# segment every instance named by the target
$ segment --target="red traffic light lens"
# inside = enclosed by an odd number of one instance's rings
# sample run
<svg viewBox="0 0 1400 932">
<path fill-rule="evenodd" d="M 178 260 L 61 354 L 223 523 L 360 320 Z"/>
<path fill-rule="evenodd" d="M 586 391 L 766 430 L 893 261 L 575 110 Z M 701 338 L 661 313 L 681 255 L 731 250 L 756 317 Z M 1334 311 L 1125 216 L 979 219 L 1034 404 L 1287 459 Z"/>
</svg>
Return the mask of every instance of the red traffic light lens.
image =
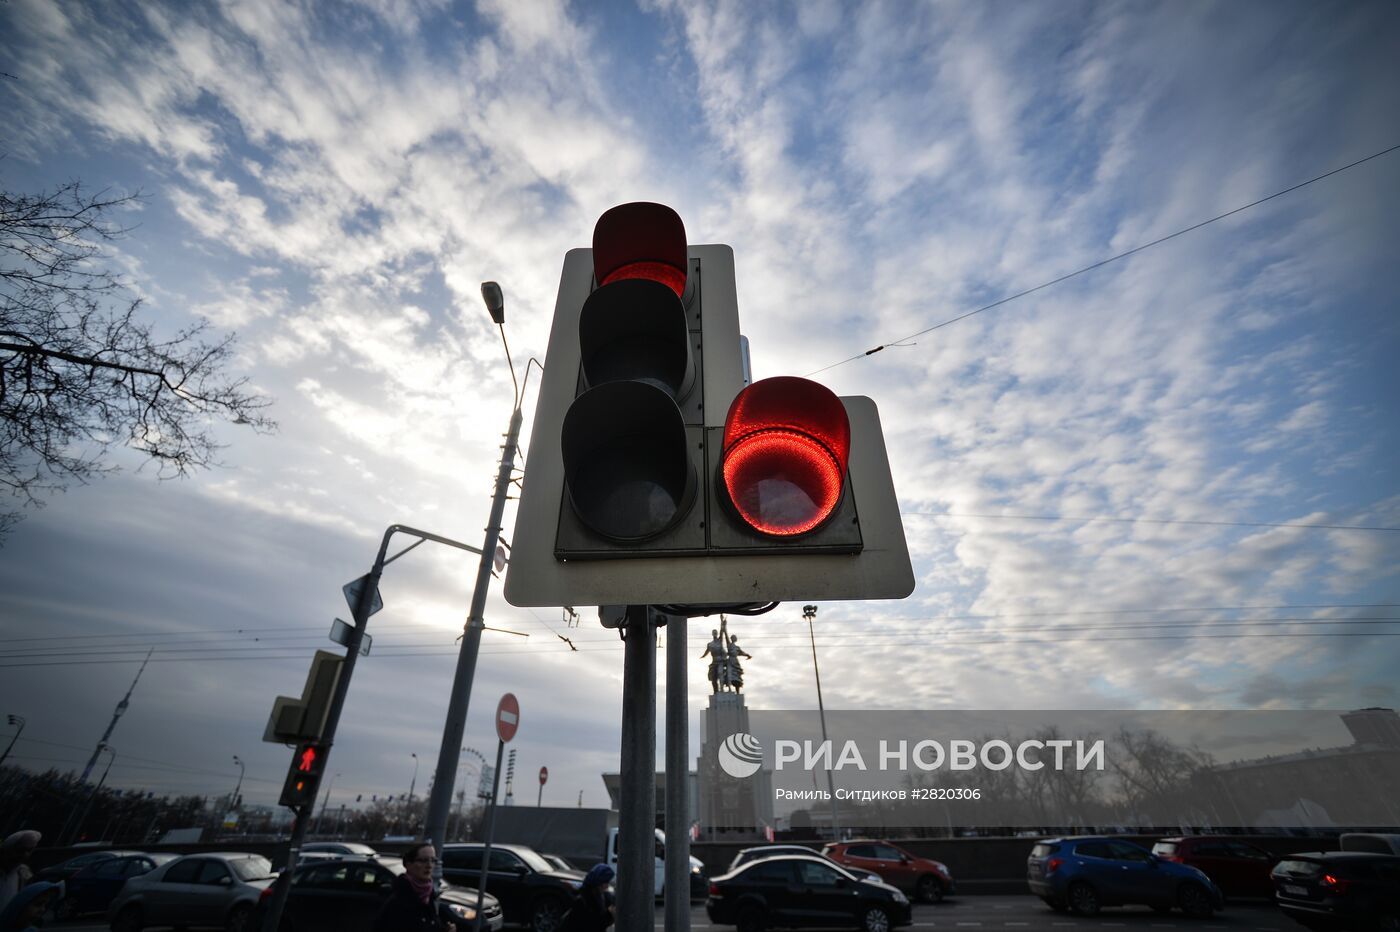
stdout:
<svg viewBox="0 0 1400 932">
<path fill-rule="evenodd" d="M 781 537 L 799 536 L 818 527 L 834 513 L 840 501 L 849 457 L 850 431 L 846 410 L 835 393 L 813 381 L 792 377 L 778 377 L 759 381 L 742 390 L 732 403 L 726 418 L 720 476 L 728 498 L 742 520 L 759 533 Z"/>
<path fill-rule="evenodd" d="M 604 213 L 596 223 L 593 238 L 593 256 L 595 275 L 599 286 L 625 279 L 643 279 L 668 285 L 679 297 L 684 295 L 688 265 L 688 249 L 683 222 L 672 208 L 651 202 L 634 202 L 613 207 Z"/>
</svg>

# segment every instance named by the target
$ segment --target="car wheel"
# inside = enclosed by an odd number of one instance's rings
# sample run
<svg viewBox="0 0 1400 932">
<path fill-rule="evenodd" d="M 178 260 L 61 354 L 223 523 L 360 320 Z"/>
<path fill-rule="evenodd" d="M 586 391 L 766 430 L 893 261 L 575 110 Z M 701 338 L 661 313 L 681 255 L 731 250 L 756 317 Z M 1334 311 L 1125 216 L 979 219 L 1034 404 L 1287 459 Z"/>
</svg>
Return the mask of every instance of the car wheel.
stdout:
<svg viewBox="0 0 1400 932">
<path fill-rule="evenodd" d="M 231 909 L 226 918 L 225 925 L 225 932 L 245 932 L 249 927 L 249 918 L 252 912 L 251 906 L 245 903 L 236 905 Z"/>
<path fill-rule="evenodd" d="M 874 906 L 867 909 L 863 915 L 860 928 L 864 932 L 890 932 L 892 926 L 889 914 L 882 907 Z"/>
<path fill-rule="evenodd" d="M 531 916 L 531 926 L 534 932 L 556 932 L 566 911 L 566 903 L 557 897 L 547 896 L 535 901 Z"/>
<path fill-rule="evenodd" d="M 766 915 L 761 908 L 753 905 L 749 905 L 742 908 L 736 918 L 736 924 L 737 932 L 763 932 L 767 927 Z"/>
<path fill-rule="evenodd" d="M 918 900 L 925 903 L 937 903 L 943 900 L 943 887 L 937 878 L 931 875 L 925 875 L 920 877 L 917 883 L 915 893 Z"/>
<path fill-rule="evenodd" d="M 1101 909 L 1099 897 L 1091 885 L 1082 880 L 1071 885 L 1068 891 L 1068 901 L 1069 909 L 1077 915 L 1086 916 L 1096 915 Z"/>
<path fill-rule="evenodd" d="M 1178 892 L 1177 903 L 1187 916 L 1193 918 L 1208 918 L 1214 914 L 1214 905 L 1207 891 L 1197 883 L 1189 883 L 1182 886 Z"/>
<path fill-rule="evenodd" d="M 140 906 L 132 904 L 122 908 L 113 919 L 110 925 L 112 932 L 140 932 L 143 928 L 143 915 Z"/>
</svg>

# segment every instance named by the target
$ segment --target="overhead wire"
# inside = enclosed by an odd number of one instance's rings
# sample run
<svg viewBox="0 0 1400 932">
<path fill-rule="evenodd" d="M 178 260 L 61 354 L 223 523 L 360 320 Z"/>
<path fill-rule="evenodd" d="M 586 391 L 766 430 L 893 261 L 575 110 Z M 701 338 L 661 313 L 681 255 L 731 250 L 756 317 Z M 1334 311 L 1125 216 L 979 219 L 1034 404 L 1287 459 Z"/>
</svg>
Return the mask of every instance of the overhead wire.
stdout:
<svg viewBox="0 0 1400 932">
<path fill-rule="evenodd" d="M 1137 246 L 1055 278 L 910 334 L 897 340 L 892 340 L 865 351 L 807 373 L 809 377 L 869 356 L 890 346 L 895 346 L 952 324 L 1004 305 L 1133 255 L 1293 192 L 1312 184 L 1399 150 L 1399 143 L 1258 199 Z"/>
</svg>

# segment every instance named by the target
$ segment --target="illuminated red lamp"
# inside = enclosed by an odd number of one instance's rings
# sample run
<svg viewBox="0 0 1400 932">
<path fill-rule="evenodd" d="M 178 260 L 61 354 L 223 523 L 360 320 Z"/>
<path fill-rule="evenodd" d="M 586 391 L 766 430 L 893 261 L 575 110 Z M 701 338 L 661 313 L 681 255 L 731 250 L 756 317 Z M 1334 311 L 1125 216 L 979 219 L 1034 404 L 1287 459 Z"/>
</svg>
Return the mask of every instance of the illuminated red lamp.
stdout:
<svg viewBox="0 0 1400 932">
<path fill-rule="evenodd" d="M 595 275 L 599 287 L 624 279 L 643 279 L 659 282 L 671 288 L 679 298 L 684 295 L 688 268 L 688 249 L 683 222 L 674 210 L 664 205 L 648 202 L 634 202 L 610 208 L 596 222 L 593 237 L 593 255 Z"/>
<path fill-rule="evenodd" d="M 850 448 L 850 425 L 844 406 L 836 395 L 818 383 L 796 377 L 777 377 L 759 381 L 742 390 L 731 404 L 724 427 L 720 479 L 732 507 L 746 524 L 762 534 L 788 539 L 818 529 L 838 508 L 846 475 Z"/>
</svg>

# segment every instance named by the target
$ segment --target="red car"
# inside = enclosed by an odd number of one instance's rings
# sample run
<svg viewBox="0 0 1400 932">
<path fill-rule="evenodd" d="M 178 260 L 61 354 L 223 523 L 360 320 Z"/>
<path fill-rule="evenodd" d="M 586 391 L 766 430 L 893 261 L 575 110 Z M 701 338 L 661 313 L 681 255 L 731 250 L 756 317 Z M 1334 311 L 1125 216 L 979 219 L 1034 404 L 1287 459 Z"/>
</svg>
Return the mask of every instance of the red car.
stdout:
<svg viewBox="0 0 1400 932">
<path fill-rule="evenodd" d="M 856 840 L 825 845 L 821 853 L 839 864 L 876 873 L 887 883 L 912 893 L 916 899 L 925 902 L 938 902 L 955 892 L 955 883 L 946 866 L 940 862 L 918 857 L 886 841 Z"/>
<path fill-rule="evenodd" d="M 1270 873 L 1278 858 L 1264 850 L 1244 842 L 1219 836 L 1186 836 L 1162 839 L 1153 846 L 1151 853 L 1161 859 L 1194 867 L 1207 875 L 1221 890 L 1225 896 L 1273 898 L 1274 888 Z"/>
</svg>

